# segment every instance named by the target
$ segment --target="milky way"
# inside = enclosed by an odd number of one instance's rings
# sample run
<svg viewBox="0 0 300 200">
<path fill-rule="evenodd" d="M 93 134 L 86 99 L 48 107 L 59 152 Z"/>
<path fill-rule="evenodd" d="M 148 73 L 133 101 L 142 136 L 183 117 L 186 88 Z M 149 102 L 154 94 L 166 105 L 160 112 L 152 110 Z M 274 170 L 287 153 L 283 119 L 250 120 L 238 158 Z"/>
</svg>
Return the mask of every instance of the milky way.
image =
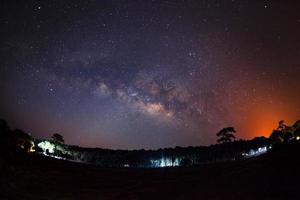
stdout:
<svg viewBox="0 0 300 200">
<path fill-rule="evenodd" d="M 285 119 L 289 124 L 300 118 L 300 61 L 300 4 L 296 1 L 287 3 L 276 1 L 219 1 L 215 0 L 199 1 L 72 1 L 63 1 L 27 1 L 21 2 L 5 1 L 1 2 L 1 39 L 0 84 L 1 94 L 0 117 L 6 119 L 12 127 L 19 127 L 31 132 L 34 137 L 47 138 L 57 131 L 64 136 L 67 143 L 83 146 L 126 149 L 205 145 L 215 143 L 216 139 L 215 132 L 226 126 L 235 126 L 238 138 L 250 138 L 261 135 L 267 136 L 276 125 L 277 121 Z"/>
</svg>

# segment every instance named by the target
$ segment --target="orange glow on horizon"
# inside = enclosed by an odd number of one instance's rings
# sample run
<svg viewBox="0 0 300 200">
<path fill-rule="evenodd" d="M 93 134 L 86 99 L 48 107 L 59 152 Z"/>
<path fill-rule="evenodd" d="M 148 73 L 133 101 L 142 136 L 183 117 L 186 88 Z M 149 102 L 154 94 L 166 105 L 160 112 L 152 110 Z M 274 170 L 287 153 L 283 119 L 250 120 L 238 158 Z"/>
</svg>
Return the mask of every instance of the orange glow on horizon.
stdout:
<svg viewBox="0 0 300 200">
<path fill-rule="evenodd" d="M 299 115 L 294 111 L 286 107 L 282 106 L 281 107 L 274 104 L 267 104 L 269 105 L 256 106 L 251 108 L 247 116 L 244 121 L 240 121 L 242 122 L 237 127 L 239 131 L 237 131 L 241 134 L 240 137 L 250 139 L 261 136 L 269 137 L 273 130 L 277 128 L 279 120 L 284 120 L 286 125 L 294 125 L 295 121 L 299 119 Z"/>
</svg>

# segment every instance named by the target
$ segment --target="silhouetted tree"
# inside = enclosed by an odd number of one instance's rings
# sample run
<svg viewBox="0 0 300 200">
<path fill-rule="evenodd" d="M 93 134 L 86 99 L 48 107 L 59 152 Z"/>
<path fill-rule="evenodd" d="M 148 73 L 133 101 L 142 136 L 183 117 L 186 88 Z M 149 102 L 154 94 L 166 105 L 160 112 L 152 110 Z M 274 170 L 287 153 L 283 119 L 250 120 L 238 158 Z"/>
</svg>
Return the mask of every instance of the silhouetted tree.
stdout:
<svg viewBox="0 0 300 200">
<path fill-rule="evenodd" d="M 277 130 L 282 131 L 284 131 L 286 129 L 287 125 L 285 125 L 284 120 L 280 120 L 278 123 L 278 125 Z"/>
<path fill-rule="evenodd" d="M 53 140 L 59 143 L 64 143 L 64 141 L 63 136 L 57 133 L 54 133 L 52 137 Z"/>
<path fill-rule="evenodd" d="M 300 135 L 300 128 L 299 128 L 294 131 L 294 135 L 297 139 L 297 136 L 299 139 Z"/>
<path fill-rule="evenodd" d="M 284 135 L 282 131 L 278 130 L 273 130 L 269 138 L 270 138 L 271 141 L 277 143 L 279 142 L 283 142 L 284 138 Z"/>
<path fill-rule="evenodd" d="M 5 134 L 9 134 L 7 133 L 11 131 L 10 130 L 9 126 L 8 126 L 6 121 L 4 120 L 0 120 L 0 131 L 1 135 Z"/>
<path fill-rule="evenodd" d="M 300 134 L 300 120 L 297 120 L 294 124 L 293 126 L 294 130 L 294 137 L 298 140 L 299 140 Z"/>
<path fill-rule="evenodd" d="M 270 139 L 274 142 L 283 142 L 283 141 L 287 142 L 293 139 L 294 137 L 295 128 L 296 122 L 294 126 L 292 126 L 292 127 L 285 124 L 284 121 L 285 120 L 282 120 L 278 122 L 278 126 L 277 129 L 273 130 L 273 131 L 270 136 Z"/>
<path fill-rule="evenodd" d="M 295 130 L 300 128 L 300 120 L 298 120 L 294 123 L 293 127 Z"/>
<path fill-rule="evenodd" d="M 5 120 L 0 120 L 0 147 L 1 151 L 0 153 L 4 153 L 10 150 L 14 147 L 13 137 L 12 136 L 11 131 Z"/>
<path fill-rule="evenodd" d="M 232 127 L 228 127 L 226 128 L 221 129 L 217 134 L 216 134 L 219 139 L 216 141 L 219 143 L 231 142 L 231 141 L 235 140 L 235 137 L 233 133 L 236 133 L 235 129 Z"/>
<path fill-rule="evenodd" d="M 300 120 L 299 120 L 295 122 L 293 126 L 294 130 L 294 137 L 299 140 L 298 138 L 300 137 Z"/>
<path fill-rule="evenodd" d="M 17 129 L 13 131 L 14 142 L 16 147 L 22 149 L 27 152 L 29 152 L 33 146 L 33 144 L 31 136 L 26 133 L 23 130 Z"/>
</svg>

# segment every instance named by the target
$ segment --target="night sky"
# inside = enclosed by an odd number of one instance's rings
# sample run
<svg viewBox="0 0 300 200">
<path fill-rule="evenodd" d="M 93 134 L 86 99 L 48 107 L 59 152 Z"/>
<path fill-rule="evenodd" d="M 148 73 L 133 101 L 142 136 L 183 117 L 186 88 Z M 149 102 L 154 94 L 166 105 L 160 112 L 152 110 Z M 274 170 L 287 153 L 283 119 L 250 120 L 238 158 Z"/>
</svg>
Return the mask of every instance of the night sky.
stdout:
<svg viewBox="0 0 300 200">
<path fill-rule="evenodd" d="M 131 1 L 101 0 L 64 1 L 60 0 L 44 1 L 6 1 L 0 2 L 0 88 L 1 92 L 0 105 L 0 117 L 8 121 L 12 128 L 21 128 L 38 138 L 49 138 L 53 133 L 57 132 L 63 135 L 67 143 L 83 146 L 119 149 L 153 149 L 164 147 L 208 145 L 216 142 L 216 133 L 223 127 L 232 126 L 236 129 L 238 138 L 249 139 L 261 135 L 268 136 L 279 120 L 285 119 L 288 124 L 300 119 L 300 1 L 208 0 Z"/>
</svg>

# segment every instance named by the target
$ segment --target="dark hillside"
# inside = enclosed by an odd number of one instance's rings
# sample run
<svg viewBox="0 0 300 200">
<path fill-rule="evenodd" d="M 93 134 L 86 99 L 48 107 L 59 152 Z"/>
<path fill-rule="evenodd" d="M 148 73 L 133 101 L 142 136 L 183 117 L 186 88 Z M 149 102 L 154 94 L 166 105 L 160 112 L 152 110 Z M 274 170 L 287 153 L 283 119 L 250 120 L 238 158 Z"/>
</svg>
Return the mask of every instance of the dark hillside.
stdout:
<svg viewBox="0 0 300 200">
<path fill-rule="evenodd" d="M 152 199 L 270 199 L 300 199 L 299 183 L 300 173 L 300 158 L 298 154 L 300 148 L 300 144 L 287 144 L 275 148 L 269 153 L 258 157 L 240 161 L 201 165 L 196 167 L 180 168 L 141 169 L 131 168 L 101 168 L 94 166 L 63 161 L 35 155 L 35 156 L 5 159 L 1 159 L 1 199 Z"/>
</svg>

